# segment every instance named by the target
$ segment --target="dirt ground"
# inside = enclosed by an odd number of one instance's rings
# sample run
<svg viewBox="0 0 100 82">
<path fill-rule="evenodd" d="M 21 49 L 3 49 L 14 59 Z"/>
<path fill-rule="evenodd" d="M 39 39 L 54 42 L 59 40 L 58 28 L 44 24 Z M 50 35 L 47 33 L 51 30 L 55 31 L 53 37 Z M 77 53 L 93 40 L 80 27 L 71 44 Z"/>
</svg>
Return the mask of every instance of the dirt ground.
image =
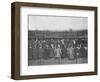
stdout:
<svg viewBox="0 0 100 82">
<path fill-rule="evenodd" d="M 87 63 L 87 61 L 88 63 L 87 58 L 79 58 L 71 60 L 70 60 L 67 58 L 60 59 L 52 58 L 50 59 L 43 59 L 33 60 L 29 60 L 28 63 L 29 66 L 40 65 L 51 65 L 64 64 L 78 64 Z"/>
</svg>

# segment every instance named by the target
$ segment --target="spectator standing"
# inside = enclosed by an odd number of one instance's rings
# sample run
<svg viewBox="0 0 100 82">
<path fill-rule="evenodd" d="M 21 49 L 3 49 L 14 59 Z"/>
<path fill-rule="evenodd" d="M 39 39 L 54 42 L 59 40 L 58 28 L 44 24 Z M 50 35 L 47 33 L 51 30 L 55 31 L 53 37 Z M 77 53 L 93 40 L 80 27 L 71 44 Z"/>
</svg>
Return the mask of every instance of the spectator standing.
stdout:
<svg viewBox="0 0 100 82">
<path fill-rule="evenodd" d="M 59 65 L 61 62 L 61 52 L 60 45 L 58 45 L 55 50 L 56 53 L 55 56 L 58 61 Z"/>
</svg>

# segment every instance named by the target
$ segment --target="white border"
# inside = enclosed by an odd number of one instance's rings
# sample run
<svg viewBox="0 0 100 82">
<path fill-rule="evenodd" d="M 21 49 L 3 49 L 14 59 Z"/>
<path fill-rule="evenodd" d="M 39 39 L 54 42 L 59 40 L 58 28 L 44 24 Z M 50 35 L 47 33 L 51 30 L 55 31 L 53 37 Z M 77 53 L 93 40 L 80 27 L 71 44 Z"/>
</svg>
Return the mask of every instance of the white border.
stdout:
<svg viewBox="0 0 100 82">
<path fill-rule="evenodd" d="M 20 39 L 20 44 L 21 42 L 20 47 L 21 47 L 20 50 L 20 75 L 35 75 L 46 74 L 61 73 L 70 73 L 81 72 L 85 72 L 94 71 L 94 11 L 82 10 L 77 10 L 61 9 L 39 8 L 33 7 L 35 8 L 29 7 L 21 7 L 20 12 L 20 28 L 21 26 L 20 31 L 21 36 Z M 28 66 L 28 27 L 27 23 L 28 19 L 27 15 L 29 14 L 42 15 L 50 15 L 65 16 L 73 16 L 88 17 L 88 64 L 80 64 L 64 65 L 52 65 L 48 66 L 50 65 L 40 66 Z"/>
</svg>

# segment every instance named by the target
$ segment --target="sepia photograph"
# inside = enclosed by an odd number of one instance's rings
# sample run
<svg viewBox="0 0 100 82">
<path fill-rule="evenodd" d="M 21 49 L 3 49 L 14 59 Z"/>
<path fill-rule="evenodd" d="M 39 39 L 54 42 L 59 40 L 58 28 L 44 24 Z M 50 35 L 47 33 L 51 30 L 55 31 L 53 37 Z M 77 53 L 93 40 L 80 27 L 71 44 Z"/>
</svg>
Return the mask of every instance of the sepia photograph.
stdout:
<svg viewBox="0 0 100 82">
<path fill-rule="evenodd" d="M 68 16 L 63 16 L 45 15 L 28 15 L 28 66 L 45 65 L 49 65 L 68 64 L 81 64 L 88 63 L 88 18 L 86 17 Z"/>
</svg>

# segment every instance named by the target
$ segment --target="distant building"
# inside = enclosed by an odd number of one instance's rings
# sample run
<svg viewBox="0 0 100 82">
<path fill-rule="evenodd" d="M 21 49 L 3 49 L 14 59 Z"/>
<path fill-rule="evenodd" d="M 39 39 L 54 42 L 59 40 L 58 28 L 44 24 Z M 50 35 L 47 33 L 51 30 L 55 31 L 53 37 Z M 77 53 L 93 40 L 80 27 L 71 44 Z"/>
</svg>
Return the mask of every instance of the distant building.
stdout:
<svg viewBox="0 0 100 82">
<path fill-rule="evenodd" d="M 28 33 L 29 39 L 36 38 L 42 38 L 40 39 L 45 38 L 43 39 L 48 38 L 57 38 L 61 39 L 59 38 L 73 39 L 87 39 L 88 33 L 88 31 L 86 30 L 79 30 L 75 31 L 28 31 Z"/>
</svg>

